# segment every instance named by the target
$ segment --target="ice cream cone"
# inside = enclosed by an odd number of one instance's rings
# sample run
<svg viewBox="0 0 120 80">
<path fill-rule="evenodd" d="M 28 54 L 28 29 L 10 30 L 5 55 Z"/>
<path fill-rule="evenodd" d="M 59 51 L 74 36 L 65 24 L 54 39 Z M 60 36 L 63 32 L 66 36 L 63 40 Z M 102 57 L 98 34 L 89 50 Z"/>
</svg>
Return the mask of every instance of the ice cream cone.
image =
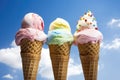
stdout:
<svg viewBox="0 0 120 80">
<path fill-rule="evenodd" d="M 100 44 L 99 42 L 97 43 L 92 43 L 78 44 L 79 54 L 80 52 L 80 57 L 82 65 L 84 75 L 85 79 L 86 80 L 97 80 L 98 65 L 99 56 L 99 52 Z"/>
<path fill-rule="evenodd" d="M 41 53 L 41 51 L 43 43 L 42 41 L 36 41 L 38 40 L 31 41 L 27 39 L 22 39 L 21 42 L 21 53 L 22 63 L 24 78 L 24 80 L 36 80 L 37 72 L 40 59 Z"/>
<path fill-rule="evenodd" d="M 53 71 L 54 75 L 54 79 L 57 80 L 66 80 L 67 74 L 67 70 L 69 58 L 70 50 L 71 46 L 70 43 L 67 42 L 61 45 L 53 44 L 51 44 L 49 45 L 50 55 L 50 59 L 51 57 Z"/>
</svg>

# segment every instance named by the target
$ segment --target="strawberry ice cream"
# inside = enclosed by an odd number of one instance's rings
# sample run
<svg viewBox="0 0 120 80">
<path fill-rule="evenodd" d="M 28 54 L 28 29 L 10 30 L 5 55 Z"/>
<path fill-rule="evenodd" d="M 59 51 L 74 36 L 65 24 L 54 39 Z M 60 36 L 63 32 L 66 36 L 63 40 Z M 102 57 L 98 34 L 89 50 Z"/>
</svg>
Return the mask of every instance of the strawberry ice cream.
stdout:
<svg viewBox="0 0 120 80">
<path fill-rule="evenodd" d="M 29 13 L 25 15 L 22 22 L 21 28 L 17 33 L 15 37 L 17 39 L 15 41 L 17 45 L 20 45 L 20 41 L 24 38 L 26 38 L 32 41 L 36 40 L 40 41 L 44 41 L 44 43 L 47 37 L 45 33 L 43 32 L 44 26 L 44 22 L 42 18 L 37 14 L 33 13 Z"/>
</svg>

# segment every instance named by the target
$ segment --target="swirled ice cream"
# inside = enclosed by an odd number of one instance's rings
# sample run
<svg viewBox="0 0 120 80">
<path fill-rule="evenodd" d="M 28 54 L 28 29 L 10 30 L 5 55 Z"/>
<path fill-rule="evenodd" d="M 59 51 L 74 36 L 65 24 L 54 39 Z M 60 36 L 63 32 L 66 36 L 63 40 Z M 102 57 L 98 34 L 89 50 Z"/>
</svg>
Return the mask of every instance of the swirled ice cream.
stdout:
<svg viewBox="0 0 120 80">
<path fill-rule="evenodd" d="M 48 35 L 47 44 L 56 44 L 60 45 L 66 42 L 68 42 L 72 43 L 73 39 L 73 37 L 71 33 L 71 29 L 69 23 L 65 20 L 61 18 L 58 18 L 54 20 L 50 25 Z"/>
<path fill-rule="evenodd" d="M 99 31 L 98 30 L 97 26 L 97 22 L 92 12 L 90 11 L 89 11 L 83 15 L 80 19 L 81 20 L 78 20 L 77 28 L 75 34 L 74 32 L 74 37 L 75 41 L 74 41 L 76 45 L 78 44 L 82 44 L 90 42 L 92 43 L 101 42 L 101 41 L 103 38 L 103 36 L 101 32 Z"/>
<path fill-rule="evenodd" d="M 17 32 L 15 37 L 15 41 L 17 45 L 20 45 L 21 40 L 25 38 L 26 38 L 32 41 L 36 40 L 45 42 L 47 37 L 48 36 L 44 33 L 43 28 L 44 30 L 44 22 L 42 18 L 42 17 L 35 13 L 27 13 L 24 17 L 21 25 L 21 29 Z"/>
</svg>

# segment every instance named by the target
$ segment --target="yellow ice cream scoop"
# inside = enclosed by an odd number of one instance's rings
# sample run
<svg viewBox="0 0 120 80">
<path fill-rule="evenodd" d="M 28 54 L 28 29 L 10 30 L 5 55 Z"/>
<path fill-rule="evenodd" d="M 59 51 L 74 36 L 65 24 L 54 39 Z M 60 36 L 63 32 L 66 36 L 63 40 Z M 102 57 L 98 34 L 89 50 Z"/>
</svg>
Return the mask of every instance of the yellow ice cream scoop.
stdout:
<svg viewBox="0 0 120 80">
<path fill-rule="evenodd" d="M 65 29 L 69 31 L 71 31 L 69 23 L 65 20 L 61 18 L 58 18 L 54 20 L 50 25 L 49 30 L 61 29 Z"/>
</svg>

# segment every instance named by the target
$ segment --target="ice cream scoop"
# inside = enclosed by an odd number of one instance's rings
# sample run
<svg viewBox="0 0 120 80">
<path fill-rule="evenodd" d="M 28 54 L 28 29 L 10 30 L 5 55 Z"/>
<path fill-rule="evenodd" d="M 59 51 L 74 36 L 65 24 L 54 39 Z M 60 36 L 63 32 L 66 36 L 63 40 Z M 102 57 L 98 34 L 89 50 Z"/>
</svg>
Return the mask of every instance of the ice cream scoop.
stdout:
<svg viewBox="0 0 120 80">
<path fill-rule="evenodd" d="M 17 32 L 15 38 L 16 40 L 15 41 L 17 45 L 20 45 L 20 41 L 24 38 L 26 38 L 32 41 L 36 40 L 41 41 L 45 41 L 47 37 L 45 33 L 43 32 L 44 26 L 44 22 L 42 18 L 42 17 L 35 13 L 27 13 L 24 17 L 21 25 L 21 29 Z"/>
<path fill-rule="evenodd" d="M 70 27 L 69 23 L 65 20 L 61 18 L 57 18 L 57 19 L 53 21 L 50 25 L 49 31 L 48 34 L 47 44 L 59 44 L 60 45 L 66 42 L 68 42 L 72 43 L 73 39 L 73 38 Z"/>
<path fill-rule="evenodd" d="M 90 42 L 94 43 L 97 42 L 101 42 L 103 38 L 103 36 L 101 32 L 99 31 L 98 30 L 97 26 L 97 22 L 94 16 L 93 17 L 93 13 L 90 11 L 89 11 L 83 15 L 80 19 L 81 20 L 78 20 L 77 28 L 75 34 L 74 32 L 75 44 L 81 43 L 79 44 L 82 44 Z"/>
<path fill-rule="evenodd" d="M 86 29 L 79 32 L 77 32 L 74 34 L 75 40 L 75 44 L 77 45 L 78 44 L 82 44 L 90 42 L 91 43 L 101 42 L 103 38 L 102 33 L 100 31 L 93 29 Z"/>
</svg>

